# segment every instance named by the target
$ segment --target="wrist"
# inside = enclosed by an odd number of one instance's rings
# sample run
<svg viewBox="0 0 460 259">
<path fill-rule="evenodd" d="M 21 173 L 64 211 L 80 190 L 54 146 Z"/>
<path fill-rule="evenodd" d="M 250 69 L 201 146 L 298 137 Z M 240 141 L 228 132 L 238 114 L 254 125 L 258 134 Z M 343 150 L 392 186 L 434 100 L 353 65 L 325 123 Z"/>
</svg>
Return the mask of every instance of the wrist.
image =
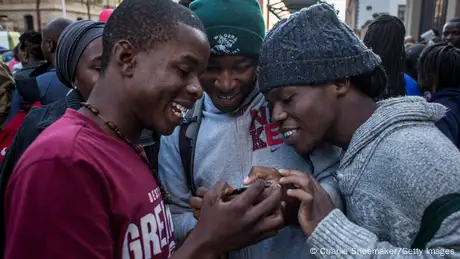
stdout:
<svg viewBox="0 0 460 259">
<path fill-rule="evenodd" d="M 188 232 L 186 239 L 182 245 L 180 251 L 188 254 L 189 258 L 212 259 L 218 258 L 220 256 L 221 252 L 207 240 L 206 235 L 201 235 L 203 234 L 198 233 L 199 231 L 192 230 Z"/>
</svg>

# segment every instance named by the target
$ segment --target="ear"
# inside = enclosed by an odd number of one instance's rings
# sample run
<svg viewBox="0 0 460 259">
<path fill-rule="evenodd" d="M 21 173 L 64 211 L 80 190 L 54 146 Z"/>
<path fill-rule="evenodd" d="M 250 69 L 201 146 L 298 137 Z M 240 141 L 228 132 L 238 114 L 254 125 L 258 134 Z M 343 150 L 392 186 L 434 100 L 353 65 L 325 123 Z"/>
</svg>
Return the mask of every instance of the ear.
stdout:
<svg viewBox="0 0 460 259">
<path fill-rule="evenodd" d="M 57 44 L 56 42 L 52 40 L 48 40 L 47 43 L 47 48 L 49 53 L 55 53 L 56 51 Z"/>
<path fill-rule="evenodd" d="M 421 76 L 419 73 L 418 80 L 419 86 L 421 91 L 423 92 L 427 91 L 431 93 L 433 93 L 435 92 L 437 88 L 437 84 L 434 79 L 434 78 L 431 73 L 424 76 Z"/>
<path fill-rule="evenodd" d="M 113 57 L 113 60 L 117 62 L 116 63 L 118 66 L 120 72 L 123 76 L 128 77 L 132 77 L 136 63 L 135 57 L 135 53 L 134 48 L 130 42 L 125 40 L 123 40 L 118 42 L 114 45 L 112 53 Z"/>
<path fill-rule="evenodd" d="M 339 81 L 334 83 L 335 87 L 335 89 L 337 96 L 343 96 L 347 93 L 350 88 L 350 81 L 348 80 L 342 80 L 344 81 Z"/>
</svg>

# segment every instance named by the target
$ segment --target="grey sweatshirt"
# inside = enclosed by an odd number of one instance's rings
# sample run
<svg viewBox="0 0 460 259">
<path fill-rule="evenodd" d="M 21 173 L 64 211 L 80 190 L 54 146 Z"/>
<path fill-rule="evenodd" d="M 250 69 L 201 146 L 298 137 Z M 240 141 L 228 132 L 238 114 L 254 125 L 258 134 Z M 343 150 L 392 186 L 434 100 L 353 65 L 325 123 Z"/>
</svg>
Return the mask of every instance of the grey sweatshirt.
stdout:
<svg viewBox="0 0 460 259">
<path fill-rule="evenodd" d="M 228 182 L 233 187 L 243 187 L 242 182 L 253 166 L 296 169 L 306 172 L 312 172 L 340 208 L 341 200 L 337 191 L 336 182 L 331 173 L 337 169 L 341 150 L 331 147 L 316 151 L 307 159 L 298 156 L 292 148 L 284 144 L 275 124 L 270 123 L 267 105 L 264 96 L 256 90 L 248 97 L 238 115 L 221 113 L 213 104 L 209 97 L 205 95 L 202 122 L 197 140 L 194 169 L 194 181 L 197 187 L 211 188 L 219 180 Z M 195 227 L 196 223 L 189 205 L 191 193 L 187 186 L 183 168 L 179 153 L 179 128 L 169 137 L 162 137 L 159 158 L 159 173 L 163 184 L 171 196 L 172 202 L 170 206 L 173 217 L 175 238 L 179 241 L 183 239 L 189 231 Z M 301 254 L 303 258 L 310 258 L 309 247 L 305 240 L 305 236 L 298 226 L 287 226 L 281 230 L 277 236 L 263 241 L 258 244 L 230 254 L 230 258 L 244 259 L 249 258 L 297 259 Z"/>
<path fill-rule="evenodd" d="M 447 109 L 440 104 L 430 103 L 419 97 L 402 97 L 379 102 L 377 110 L 354 134 L 348 149 L 341 162 L 337 175 L 339 186 L 345 198 L 347 217 L 340 211 L 335 210 L 322 221 L 307 241 L 317 252 L 319 258 L 393 258 L 460 258 L 460 213 L 456 213 L 445 219 L 436 235 L 427 245 L 430 251 L 426 250 L 421 254 L 409 254 L 410 248 L 419 229 L 424 211 L 433 201 L 442 196 L 460 191 L 460 152 L 452 142 L 440 131 L 435 127 L 434 122 L 443 117 Z M 454 250 L 446 249 L 456 249 L 455 255 L 445 255 L 440 251 L 450 253 Z M 324 253 L 328 251 L 341 251 L 334 255 Z"/>
</svg>

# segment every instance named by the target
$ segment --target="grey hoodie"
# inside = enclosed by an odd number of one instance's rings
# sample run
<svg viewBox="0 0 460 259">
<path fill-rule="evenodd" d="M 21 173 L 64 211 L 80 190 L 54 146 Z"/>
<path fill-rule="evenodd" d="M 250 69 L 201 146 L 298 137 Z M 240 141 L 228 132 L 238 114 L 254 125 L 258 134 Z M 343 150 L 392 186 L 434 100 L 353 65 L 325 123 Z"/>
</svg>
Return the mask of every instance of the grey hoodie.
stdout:
<svg viewBox="0 0 460 259">
<path fill-rule="evenodd" d="M 252 166 L 263 166 L 279 168 L 297 169 L 304 172 L 311 172 L 331 196 L 337 206 L 341 207 L 341 200 L 337 192 L 336 182 L 332 176 L 331 172 L 335 172 L 338 166 L 340 153 L 339 149 L 329 147 L 316 151 L 309 158 L 305 159 L 297 155 L 294 149 L 284 144 L 276 125 L 269 122 L 267 103 L 263 95 L 256 88 L 247 99 L 237 113 L 227 114 L 221 113 L 213 104 L 210 98 L 205 94 L 203 117 L 197 141 L 194 170 L 194 181 L 197 187 L 211 188 L 219 180 L 225 181 L 235 188 L 242 187 L 242 182 L 249 172 Z M 162 137 L 159 158 L 159 172 L 162 182 L 172 198 L 171 211 L 173 215 L 174 229 L 174 236 L 178 241 L 183 240 L 187 233 L 196 226 L 196 221 L 188 204 L 191 197 L 191 193 L 187 186 L 179 153 L 179 128 L 169 137 Z M 249 258 L 257 259 L 262 258 L 285 259 L 310 258 L 309 247 L 305 241 L 305 236 L 299 226 L 287 226 L 281 230 L 277 236 L 263 241 L 258 244 L 230 254 L 230 258 L 244 259 Z"/>
<path fill-rule="evenodd" d="M 460 152 L 456 147 L 442 132 L 437 129 L 434 123 L 444 116 L 446 108 L 440 104 L 430 103 L 419 97 L 402 97 L 379 102 L 377 110 L 354 134 L 337 173 L 340 189 L 345 197 L 347 217 L 340 211 L 334 210 L 320 223 L 308 241 L 318 252 L 319 258 L 435 258 L 460 258 L 460 213 L 455 213 L 445 219 L 435 236 L 426 246 L 430 249 L 437 249 L 415 255 L 409 250 L 419 229 L 424 211 L 433 201 L 445 195 L 460 192 Z M 443 255 L 454 251 L 446 249 L 455 249 L 457 253 L 453 255 Z M 328 251 L 341 251 L 336 254 L 324 254 Z"/>
</svg>

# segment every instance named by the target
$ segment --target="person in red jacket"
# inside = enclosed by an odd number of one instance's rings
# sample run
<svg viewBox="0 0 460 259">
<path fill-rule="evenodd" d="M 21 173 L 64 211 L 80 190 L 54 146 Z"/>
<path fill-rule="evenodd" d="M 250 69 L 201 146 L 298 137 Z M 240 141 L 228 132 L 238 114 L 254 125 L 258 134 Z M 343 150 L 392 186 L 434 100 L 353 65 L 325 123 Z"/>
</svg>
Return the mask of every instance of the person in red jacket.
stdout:
<svg viewBox="0 0 460 259">
<path fill-rule="evenodd" d="M 168 197 L 156 172 L 146 158 L 142 149 L 135 145 L 144 128 L 167 136 L 182 122 L 184 113 L 203 94 L 198 77 L 206 68 L 210 53 L 210 48 L 202 23 L 190 10 L 172 1 L 154 0 L 124 0 L 114 12 L 104 28 L 100 76 L 89 97 L 79 111 L 68 109 L 64 115 L 40 134 L 21 157 L 8 183 L 5 198 L 6 241 L 4 259 L 82 258 L 89 259 L 133 258 L 178 259 L 190 258 L 213 259 L 224 253 L 244 247 L 276 234 L 283 224 L 281 209 L 281 189 L 275 185 L 267 187 L 262 180 L 256 181 L 243 193 L 230 198 L 231 187 L 224 183 L 219 183 L 205 194 L 199 222 L 184 243 L 176 250 L 171 215 L 165 201 Z"/>
<path fill-rule="evenodd" d="M 113 9 L 105 9 L 102 11 L 101 12 L 99 16 L 99 21 L 102 22 L 107 22 L 110 16 L 113 12 Z"/>
</svg>

